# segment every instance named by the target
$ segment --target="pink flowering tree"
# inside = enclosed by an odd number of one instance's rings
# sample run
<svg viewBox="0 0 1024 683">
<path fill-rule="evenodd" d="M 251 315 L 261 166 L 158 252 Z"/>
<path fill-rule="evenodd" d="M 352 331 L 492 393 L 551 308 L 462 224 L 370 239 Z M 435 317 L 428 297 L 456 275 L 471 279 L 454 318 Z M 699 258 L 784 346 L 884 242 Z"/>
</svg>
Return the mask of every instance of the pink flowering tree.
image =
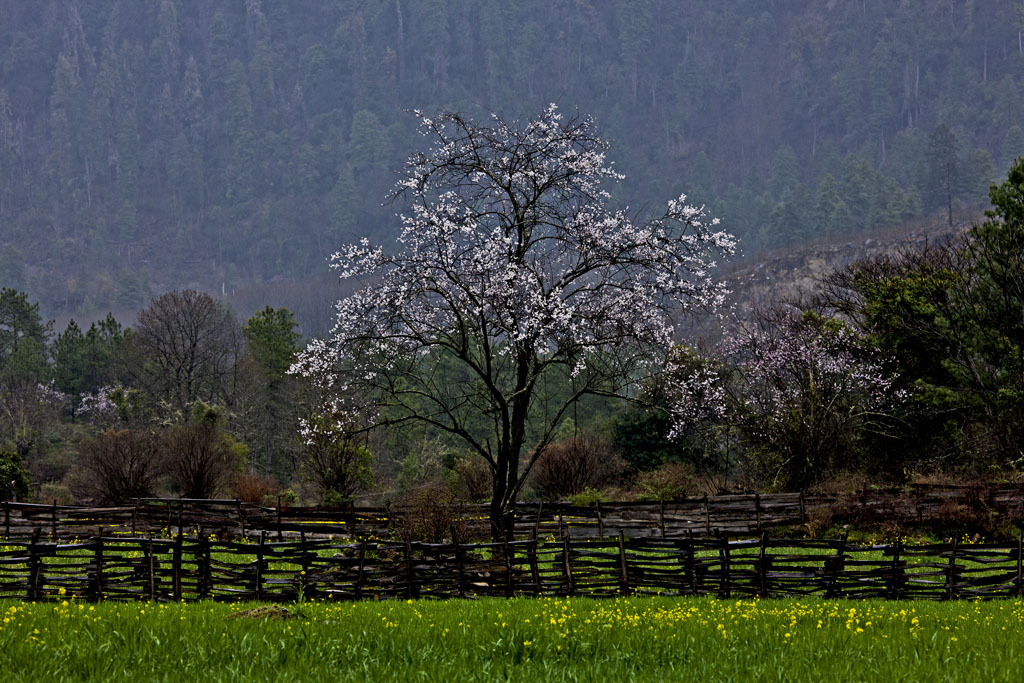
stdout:
<svg viewBox="0 0 1024 683">
<path fill-rule="evenodd" d="M 717 365 L 688 363 L 670 367 L 672 402 L 677 434 L 707 420 L 724 420 L 739 428 L 746 443 L 749 462 L 775 487 L 785 490 L 801 490 L 835 469 L 853 466 L 865 436 L 885 432 L 893 425 L 894 408 L 905 399 L 905 391 L 897 387 L 898 378 L 881 353 L 842 321 L 813 314 L 778 309 L 760 314 L 755 323 L 741 327 L 722 342 L 720 361 Z"/>
<path fill-rule="evenodd" d="M 674 336 L 673 316 L 720 304 L 725 291 L 710 279 L 715 257 L 733 251 L 734 239 L 683 196 L 669 201 L 663 214 L 641 221 L 614 206 L 604 185 L 621 179 L 605 156 L 607 147 L 587 117 L 563 118 L 554 104 L 526 123 L 495 118 L 483 126 L 451 112 L 429 117 L 416 113 L 430 148 L 412 156 L 393 196 L 408 204 L 396 249 L 383 249 L 364 240 L 332 255 L 333 266 L 343 278 L 359 278 L 364 286 L 337 304 L 337 321 L 329 338 L 312 342 L 291 370 L 307 375 L 331 399 L 331 413 L 346 405 L 363 415 L 367 402 L 376 409 L 366 427 L 416 420 L 453 435 L 488 464 L 493 484 L 490 515 L 495 539 L 510 536 L 515 502 L 533 463 L 575 401 L 588 394 L 629 396 L 646 374 L 657 371 Z"/>
</svg>

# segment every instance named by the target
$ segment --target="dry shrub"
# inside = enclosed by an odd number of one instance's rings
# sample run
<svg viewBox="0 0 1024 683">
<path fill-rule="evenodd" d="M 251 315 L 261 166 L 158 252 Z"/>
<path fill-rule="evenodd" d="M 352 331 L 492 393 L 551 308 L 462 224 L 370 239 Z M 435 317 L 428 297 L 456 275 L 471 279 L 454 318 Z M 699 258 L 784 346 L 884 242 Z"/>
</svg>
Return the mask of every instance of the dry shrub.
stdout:
<svg viewBox="0 0 1024 683">
<path fill-rule="evenodd" d="M 442 484 L 429 484 L 416 489 L 405 495 L 392 509 L 395 532 L 404 540 L 441 543 L 452 539 L 453 532 L 459 543 L 485 538 L 488 527 L 486 520 L 478 523 L 467 519 L 465 507 L 451 488 Z"/>
<path fill-rule="evenodd" d="M 834 522 L 833 512 L 830 506 L 822 506 L 808 511 L 805 525 L 808 535 L 812 538 L 817 538 L 825 531 L 833 526 Z"/>
<path fill-rule="evenodd" d="M 183 497 L 190 498 L 212 498 L 225 490 L 237 475 L 245 461 L 247 449 L 232 439 L 221 427 L 222 417 L 217 409 L 198 403 L 194 405 L 191 422 L 168 430 L 163 445 L 167 458 L 167 467 Z"/>
<path fill-rule="evenodd" d="M 861 473 L 845 471 L 840 471 L 832 474 L 826 478 L 818 480 L 808 489 L 808 493 L 834 495 L 857 492 L 868 488 L 872 483 L 870 479 Z"/>
<path fill-rule="evenodd" d="M 491 498 L 493 483 L 493 476 L 488 463 L 481 458 L 474 457 L 460 460 L 454 465 L 454 491 L 460 499 L 467 502 L 484 502 Z"/>
<path fill-rule="evenodd" d="M 259 503 L 268 497 L 272 498 L 281 488 L 271 476 L 243 473 L 237 478 L 234 485 L 234 494 L 237 499 L 244 502 Z"/>
<path fill-rule="evenodd" d="M 558 498 L 566 498 L 579 494 L 588 489 L 600 489 L 615 483 L 625 470 L 626 464 L 616 451 L 609 440 L 601 437 L 590 437 L 577 436 L 548 446 L 542 451 L 533 467 L 533 483 L 542 495 Z"/>
<path fill-rule="evenodd" d="M 987 494 L 989 487 L 978 483 L 972 483 L 967 488 L 962 490 L 962 495 L 955 499 L 946 499 L 940 505 L 937 517 L 942 527 L 957 534 L 970 533 L 991 536 L 998 526 L 996 513 L 990 508 Z"/>
<path fill-rule="evenodd" d="M 133 498 L 152 496 L 163 467 L 159 442 L 154 433 L 147 430 L 108 430 L 99 436 L 84 443 L 81 450 L 85 489 L 100 503 L 126 503 Z"/>
<path fill-rule="evenodd" d="M 680 499 L 690 495 L 698 495 L 704 492 L 704 488 L 699 480 L 693 467 L 685 463 L 665 463 L 656 469 L 641 473 L 637 478 L 635 486 L 638 500 L 655 501 L 667 501 Z"/>
</svg>

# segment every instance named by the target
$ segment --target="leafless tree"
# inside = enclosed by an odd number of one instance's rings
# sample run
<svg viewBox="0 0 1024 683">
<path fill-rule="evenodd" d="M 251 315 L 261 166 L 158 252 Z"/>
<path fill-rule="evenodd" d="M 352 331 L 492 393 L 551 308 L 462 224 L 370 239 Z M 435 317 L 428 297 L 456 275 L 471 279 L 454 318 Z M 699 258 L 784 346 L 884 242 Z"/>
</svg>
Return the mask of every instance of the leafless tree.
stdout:
<svg viewBox="0 0 1024 683">
<path fill-rule="evenodd" d="M 133 498 L 148 496 L 154 493 L 161 469 L 159 441 L 151 430 L 108 430 L 99 436 L 86 442 L 82 449 L 82 462 L 86 475 L 86 488 L 102 503 L 124 503 Z"/>
<path fill-rule="evenodd" d="M 171 409 L 186 415 L 189 406 L 197 400 L 220 404 L 230 404 L 233 399 L 237 365 L 244 346 L 240 327 L 227 307 L 206 293 L 185 290 L 167 293 L 155 299 L 139 313 L 137 325 L 130 338 L 129 368 L 136 382 L 159 400 L 165 401 Z"/>
</svg>

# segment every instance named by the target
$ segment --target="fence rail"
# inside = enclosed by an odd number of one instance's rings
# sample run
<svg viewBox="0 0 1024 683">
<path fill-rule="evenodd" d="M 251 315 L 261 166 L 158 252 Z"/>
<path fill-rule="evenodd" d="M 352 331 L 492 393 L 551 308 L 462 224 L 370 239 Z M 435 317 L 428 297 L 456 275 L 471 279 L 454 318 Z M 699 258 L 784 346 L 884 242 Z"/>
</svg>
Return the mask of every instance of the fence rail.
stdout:
<svg viewBox="0 0 1024 683">
<path fill-rule="evenodd" d="M 515 538 L 520 539 L 549 536 L 562 537 L 569 529 L 574 537 L 613 538 L 621 533 L 629 538 L 681 538 L 695 536 L 758 534 L 767 529 L 798 526 L 813 520 L 908 523 L 956 519 L 964 513 L 998 516 L 1009 522 L 1024 520 L 1024 484 L 1006 484 L 983 487 L 918 485 L 910 489 L 868 490 L 855 493 L 831 495 L 792 493 L 729 495 L 691 498 L 668 502 L 622 502 L 575 506 L 567 503 L 533 502 L 516 505 Z M 52 540 L 94 536 L 101 527 L 106 534 L 145 535 L 199 528 L 225 536 L 257 538 L 262 532 L 279 541 L 301 534 L 329 537 L 384 538 L 393 535 L 403 518 L 418 512 L 398 506 L 331 509 L 312 507 L 264 507 L 235 500 L 139 499 L 128 505 L 116 507 L 68 506 L 3 502 L 0 532 L 7 538 L 29 538 L 38 528 Z M 487 533 L 487 505 L 463 505 L 451 511 L 466 538 Z"/>
<path fill-rule="evenodd" d="M 218 541 L 205 536 L 164 539 L 98 536 L 74 543 L 43 542 L 39 531 L 33 539 L 8 541 L 0 546 L 0 598 L 39 600 L 80 598 L 90 600 L 248 600 L 291 601 L 305 597 L 340 600 L 496 596 L 573 596 L 666 595 L 675 596 L 872 598 L 941 600 L 1012 597 L 1024 595 L 1021 542 L 1009 544 L 852 545 L 845 540 L 751 539 L 742 540 L 708 537 L 674 538 L 593 538 L 531 539 L 496 543 L 339 542 L 322 539 L 271 541 L 264 532 L 256 542 Z"/>
</svg>

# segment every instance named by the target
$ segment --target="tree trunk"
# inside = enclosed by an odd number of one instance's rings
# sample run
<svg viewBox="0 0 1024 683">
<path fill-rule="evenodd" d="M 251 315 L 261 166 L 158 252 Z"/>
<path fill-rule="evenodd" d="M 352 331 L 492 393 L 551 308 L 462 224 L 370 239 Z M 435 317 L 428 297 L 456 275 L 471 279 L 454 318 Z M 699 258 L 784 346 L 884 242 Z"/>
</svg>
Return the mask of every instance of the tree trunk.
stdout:
<svg viewBox="0 0 1024 683">
<path fill-rule="evenodd" d="M 499 488 L 506 488 L 499 485 L 496 477 L 489 513 L 492 541 L 496 543 L 502 543 L 514 540 L 514 517 L 515 503 L 514 499 L 504 502 L 510 497 L 508 490 L 502 490 L 499 494 Z"/>
</svg>

